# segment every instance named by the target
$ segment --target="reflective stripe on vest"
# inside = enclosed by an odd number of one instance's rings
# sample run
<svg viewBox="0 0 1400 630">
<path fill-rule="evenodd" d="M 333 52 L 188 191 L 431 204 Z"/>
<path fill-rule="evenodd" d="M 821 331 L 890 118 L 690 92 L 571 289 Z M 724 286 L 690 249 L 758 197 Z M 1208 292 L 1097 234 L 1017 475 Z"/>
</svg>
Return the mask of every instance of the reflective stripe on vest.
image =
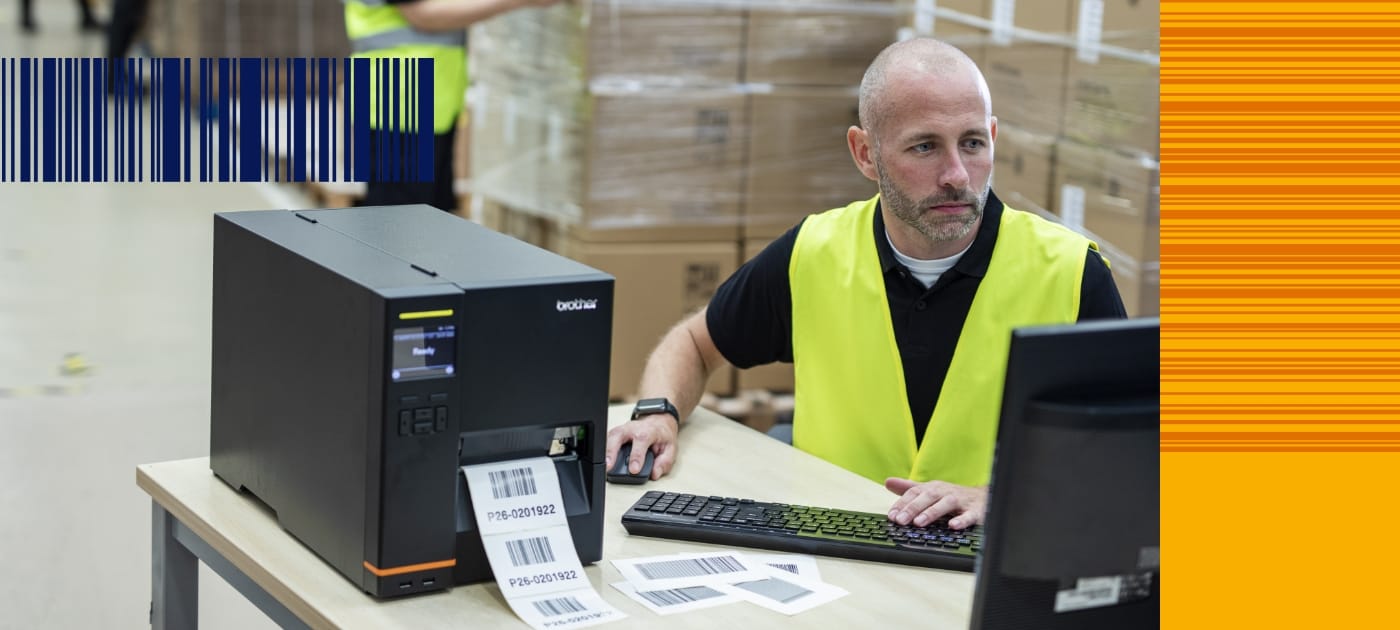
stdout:
<svg viewBox="0 0 1400 630">
<path fill-rule="evenodd" d="M 438 33 L 425 33 L 409 27 L 404 27 L 355 38 L 351 42 L 353 53 L 366 53 L 408 45 L 423 45 L 464 48 L 467 42 L 467 35 L 465 31 Z"/>
<path fill-rule="evenodd" d="M 463 108 L 467 80 L 465 31 L 432 33 L 415 30 L 405 19 L 399 9 L 380 0 L 343 0 L 345 7 L 346 32 L 352 43 L 352 58 L 393 59 L 433 58 L 433 126 L 435 133 L 442 134 L 452 128 Z M 413 115 L 416 110 L 416 94 L 404 83 L 399 91 L 398 104 L 402 113 L 397 122 L 379 120 L 379 69 L 376 63 L 370 71 L 370 126 L 375 129 L 396 129 L 410 133 L 417 129 Z"/>
<path fill-rule="evenodd" d="M 1022 325 L 1069 323 L 1077 319 L 1086 247 L 1096 247 L 1081 235 L 1030 214 L 1004 208 L 993 255 L 966 318 L 922 444 L 916 444 L 899 349 L 895 340 L 882 269 L 873 236 L 877 197 L 807 218 L 800 229 L 789 265 L 792 302 L 795 381 L 794 445 L 880 483 L 887 477 L 903 477 L 922 482 L 935 479 L 966 485 L 985 485 L 989 477 L 1011 330 Z"/>
</svg>

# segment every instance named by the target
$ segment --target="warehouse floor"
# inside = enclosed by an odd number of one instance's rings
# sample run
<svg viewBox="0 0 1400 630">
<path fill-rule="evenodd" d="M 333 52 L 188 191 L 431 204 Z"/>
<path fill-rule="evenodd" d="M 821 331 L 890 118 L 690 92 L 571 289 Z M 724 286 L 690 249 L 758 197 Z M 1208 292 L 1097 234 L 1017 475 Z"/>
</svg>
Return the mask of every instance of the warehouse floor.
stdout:
<svg viewBox="0 0 1400 630">
<path fill-rule="evenodd" d="M 274 184 L 62 184 L 0 183 L 0 456 L 0 555 L 7 568 L 0 576 L 0 628 L 149 628 L 151 503 L 134 482 L 137 464 L 207 455 L 208 444 L 211 212 L 307 206 L 298 191 Z M 37 0 L 38 35 L 19 34 L 17 0 L 0 0 L 0 58 L 35 56 L 96 56 L 103 53 L 102 35 L 79 33 L 73 1 Z M 203 628 L 271 628 L 275 626 L 214 574 L 202 567 L 200 613 Z"/>
</svg>

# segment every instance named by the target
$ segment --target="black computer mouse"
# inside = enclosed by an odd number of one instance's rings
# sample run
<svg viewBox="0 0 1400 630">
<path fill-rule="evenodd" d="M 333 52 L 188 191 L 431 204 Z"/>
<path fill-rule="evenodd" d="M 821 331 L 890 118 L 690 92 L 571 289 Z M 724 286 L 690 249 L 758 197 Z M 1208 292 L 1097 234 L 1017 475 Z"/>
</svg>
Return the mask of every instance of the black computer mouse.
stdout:
<svg viewBox="0 0 1400 630">
<path fill-rule="evenodd" d="M 624 484 L 641 484 L 649 481 L 654 461 L 654 453 L 648 448 L 646 452 L 644 461 L 640 472 L 634 475 L 628 472 L 629 459 L 632 446 L 632 442 L 628 441 L 619 448 L 613 467 L 608 471 L 606 478 L 608 482 Z"/>
</svg>

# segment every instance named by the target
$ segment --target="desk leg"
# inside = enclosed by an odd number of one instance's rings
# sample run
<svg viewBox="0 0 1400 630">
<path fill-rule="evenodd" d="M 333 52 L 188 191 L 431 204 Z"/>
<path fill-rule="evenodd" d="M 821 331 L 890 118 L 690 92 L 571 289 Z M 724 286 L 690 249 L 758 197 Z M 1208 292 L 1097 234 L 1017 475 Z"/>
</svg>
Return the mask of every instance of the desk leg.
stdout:
<svg viewBox="0 0 1400 630">
<path fill-rule="evenodd" d="M 177 520 L 153 500 L 152 553 L 152 592 L 151 623 L 153 630 L 198 628 L 198 558 L 175 538 Z"/>
<path fill-rule="evenodd" d="M 272 621 L 285 630 L 309 630 L 309 626 L 297 617 L 246 574 L 176 518 L 153 501 L 153 580 L 151 622 L 154 630 L 198 628 L 198 567 L 200 560 L 269 617 Z"/>
</svg>

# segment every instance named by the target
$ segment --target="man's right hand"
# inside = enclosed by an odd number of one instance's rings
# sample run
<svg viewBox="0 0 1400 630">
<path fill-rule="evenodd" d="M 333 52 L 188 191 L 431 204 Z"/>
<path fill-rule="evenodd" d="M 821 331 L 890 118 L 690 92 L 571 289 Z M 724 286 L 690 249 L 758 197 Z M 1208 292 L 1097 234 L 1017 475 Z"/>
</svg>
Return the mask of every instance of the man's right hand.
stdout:
<svg viewBox="0 0 1400 630">
<path fill-rule="evenodd" d="M 650 480 L 657 480 L 668 472 L 674 464 L 678 447 L 678 422 L 669 414 L 661 413 L 647 416 L 628 422 L 609 431 L 606 443 L 605 469 L 611 470 L 619 448 L 628 441 L 633 442 L 628 469 L 633 475 L 641 471 L 647 448 L 655 454 Z"/>
</svg>

